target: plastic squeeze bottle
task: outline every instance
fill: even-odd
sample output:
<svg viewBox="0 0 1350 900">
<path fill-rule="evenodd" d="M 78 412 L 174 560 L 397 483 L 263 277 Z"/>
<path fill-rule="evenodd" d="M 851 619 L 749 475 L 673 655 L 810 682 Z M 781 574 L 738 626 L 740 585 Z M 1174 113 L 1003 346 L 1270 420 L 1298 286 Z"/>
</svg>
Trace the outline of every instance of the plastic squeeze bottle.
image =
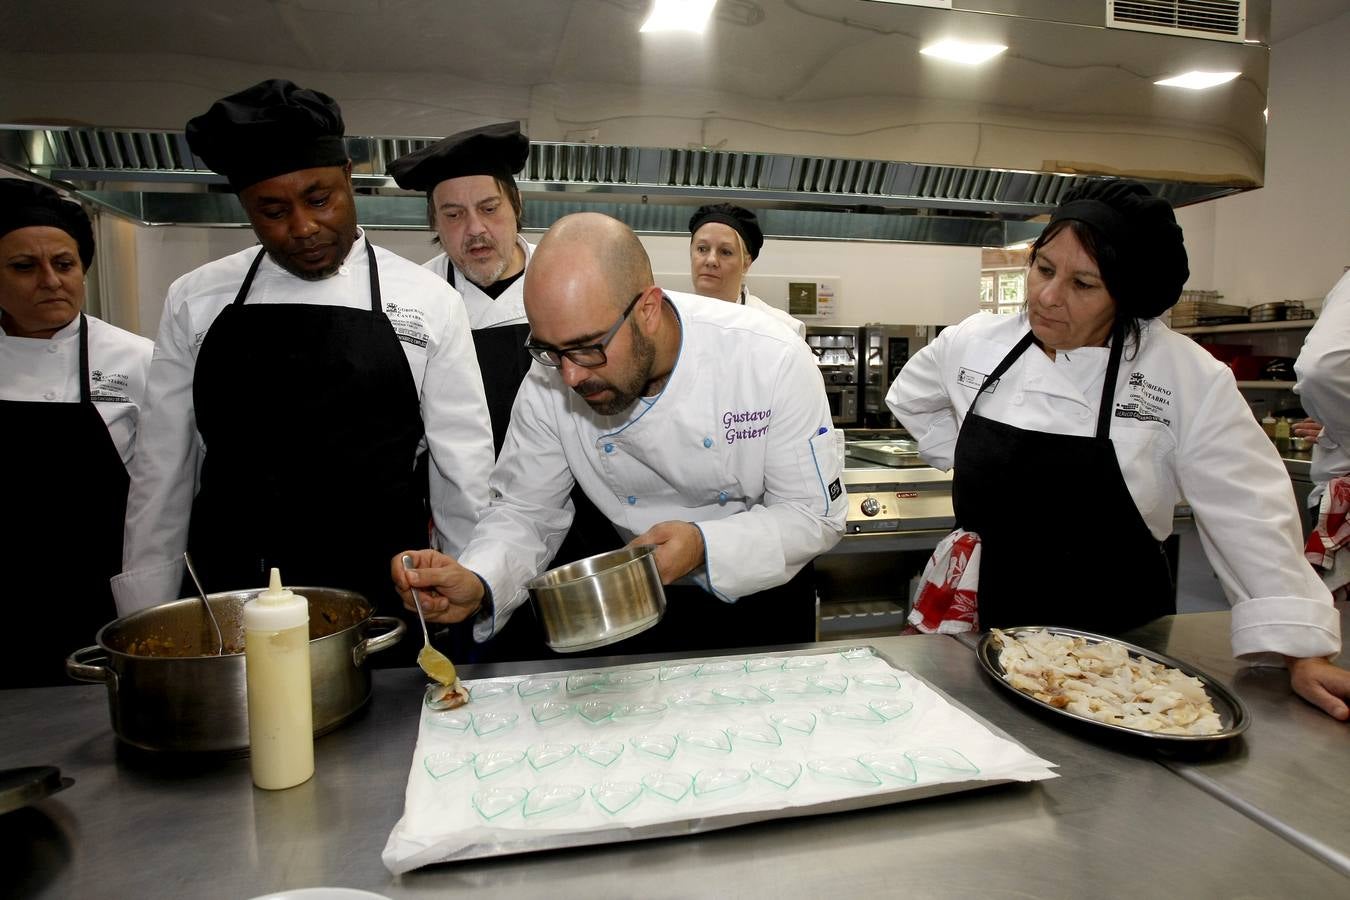
<svg viewBox="0 0 1350 900">
<path fill-rule="evenodd" d="M 269 588 L 245 604 L 243 612 L 248 714 L 252 778 L 257 787 L 270 790 L 289 788 L 307 781 L 314 772 L 308 609 L 307 599 L 283 587 L 278 568 L 271 568 Z"/>
</svg>

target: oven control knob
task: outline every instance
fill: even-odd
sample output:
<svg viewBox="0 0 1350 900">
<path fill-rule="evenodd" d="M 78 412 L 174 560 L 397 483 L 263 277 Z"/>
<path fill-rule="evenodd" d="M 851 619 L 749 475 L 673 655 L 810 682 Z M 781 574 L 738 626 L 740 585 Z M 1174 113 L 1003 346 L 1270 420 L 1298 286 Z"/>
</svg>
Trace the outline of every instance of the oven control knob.
<svg viewBox="0 0 1350 900">
<path fill-rule="evenodd" d="M 867 497 L 862 500 L 860 506 L 861 512 L 866 516 L 871 517 L 877 515 L 880 509 L 880 503 L 873 497 Z"/>
</svg>

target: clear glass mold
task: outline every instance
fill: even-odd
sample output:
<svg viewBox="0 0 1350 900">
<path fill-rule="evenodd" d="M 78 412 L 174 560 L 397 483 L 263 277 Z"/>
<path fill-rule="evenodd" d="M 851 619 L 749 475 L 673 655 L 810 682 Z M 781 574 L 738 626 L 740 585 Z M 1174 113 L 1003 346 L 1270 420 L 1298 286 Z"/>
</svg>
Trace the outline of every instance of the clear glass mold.
<svg viewBox="0 0 1350 900">
<path fill-rule="evenodd" d="M 472 765 L 475 754 L 468 751 L 459 751 L 441 751 L 428 754 L 424 757 L 424 768 L 433 779 L 438 780 L 466 770 Z"/>
<path fill-rule="evenodd" d="M 734 726 L 728 729 L 728 734 L 732 737 L 733 746 L 739 749 L 743 746 L 758 749 L 776 748 L 782 746 L 782 739 L 777 730 L 772 724 L 752 724 Z"/>
<path fill-rule="evenodd" d="M 818 655 L 789 656 L 784 662 L 782 668 L 785 672 L 820 669 L 826 666 L 828 661 L 824 656 Z"/>
<path fill-rule="evenodd" d="M 742 704 L 763 704 L 772 703 L 774 698 L 753 685 L 745 684 L 736 684 L 716 687 L 712 689 L 713 695 L 723 700 L 729 700 Z"/>
<path fill-rule="evenodd" d="M 732 749 L 730 738 L 726 731 L 721 729 L 701 728 L 696 728 L 679 732 L 678 736 L 680 743 L 696 749 L 725 753 L 729 753 Z"/>
<path fill-rule="evenodd" d="M 591 795 L 598 806 L 607 813 L 611 815 L 616 815 L 634 804 L 641 797 L 643 790 L 643 785 L 637 782 L 619 781 L 606 781 L 595 785 L 591 789 Z"/>
<path fill-rule="evenodd" d="M 523 678 L 516 686 L 518 695 L 523 699 L 554 694 L 561 688 L 560 680 L 556 678 Z"/>
<path fill-rule="evenodd" d="M 843 694 L 848 688 L 848 678 L 844 675 L 821 673 L 806 676 L 806 680 L 808 684 L 824 692 L 832 694 Z"/>
<path fill-rule="evenodd" d="M 526 789 L 519 787 L 492 787 L 479 790 L 472 795 L 471 802 L 474 808 L 484 819 L 493 820 L 521 805 L 527 795 Z"/>
<path fill-rule="evenodd" d="M 756 775 L 774 785 L 785 790 L 794 786 L 800 778 L 802 771 L 802 767 L 800 763 L 790 760 L 766 759 L 768 760 L 757 760 L 751 764 L 751 769 Z"/>
<path fill-rule="evenodd" d="M 665 772 L 652 772 L 643 776 L 642 785 L 649 792 L 671 802 L 677 803 L 690 793 L 693 785 L 693 777 L 687 774 L 671 771 Z"/>
<path fill-rule="evenodd" d="M 905 755 L 918 767 L 926 767 L 934 769 L 973 774 L 979 774 L 979 768 L 966 757 L 958 751 L 950 748 L 938 747 L 909 749 L 905 751 Z"/>
<path fill-rule="evenodd" d="M 744 769 L 734 768 L 712 768 L 699 771 L 695 776 L 693 782 L 693 789 L 695 796 L 703 798 L 713 796 L 724 797 L 743 787 L 750 779 L 750 773 Z"/>
<path fill-rule="evenodd" d="M 868 646 L 845 649 L 839 653 L 840 658 L 847 663 L 866 663 L 871 662 L 877 658 L 874 648 Z"/>
<path fill-rule="evenodd" d="M 508 681 L 486 681 L 473 684 L 469 688 L 471 701 L 482 702 L 510 694 L 515 691 L 515 683 Z"/>
<path fill-rule="evenodd" d="M 614 704 L 600 700 L 589 700 L 576 704 L 578 716 L 590 724 L 600 724 L 611 719 L 615 710 Z"/>
<path fill-rule="evenodd" d="M 635 749 L 659 758 L 667 760 L 671 759 L 676 752 L 677 742 L 676 736 L 665 734 L 642 734 L 631 738 L 630 743 Z"/>
<path fill-rule="evenodd" d="M 879 777 L 892 779 L 912 784 L 917 781 L 917 773 L 913 762 L 903 751 L 893 750 L 881 750 L 868 752 L 860 755 L 857 760 Z"/>
<path fill-rule="evenodd" d="M 881 785 L 880 779 L 857 759 L 852 757 L 832 757 L 807 761 L 807 768 L 815 774 L 828 779 L 863 785 Z"/>
<path fill-rule="evenodd" d="M 718 660 L 706 662 L 699 666 L 697 673 L 698 678 L 728 677 L 744 675 L 746 671 L 746 661 L 742 659 L 735 659 L 731 660 Z"/>
<path fill-rule="evenodd" d="M 647 701 L 620 705 L 614 708 L 613 717 L 617 720 L 624 720 L 641 719 L 646 720 L 658 718 L 667 710 L 667 704 L 657 701 Z"/>
<path fill-rule="evenodd" d="M 577 745 L 576 750 L 578 756 L 603 767 L 608 767 L 618 760 L 623 753 L 624 745 L 616 741 L 596 741 Z"/>
<path fill-rule="evenodd" d="M 796 733 L 800 735 L 811 735 L 814 731 L 818 721 L 815 713 L 805 712 L 774 712 L 769 715 L 770 721 L 780 729 Z"/>
<path fill-rule="evenodd" d="M 607 675 L 603 672 L 582 672 L 569 675 L 566 681 L 566 689 L 569 694 L 583 694 L 595 692 L 598 685 L 603 684 Z"/>
<path fill-rule="evenodd" d="M 570 759 L 575 753 L 575 746 L 567 743 L 553 742 L 545 742 L 530 746 L 526 752 L 526 758 L 531 767 L 537 771 L 552 766 Z"/>
<path fill-rule="evenodd" d="M 525 751 L 513 750 L 492 750 L 475 754 L 473 762 L 473 770 L 476 777 L 480 779 L 484 779 L 510 770 L 521 763 L 525 758 Z"/>
<path fill-rule="evenodd" d="M 887 721 L 898 719 L 911 711 L 914 705 L 911 701 L 903 699 L 880 699 L 869 701 L 867 706 Z"/>
<path fill-rule="evenodd" d="M 853 686 L 858 689 L 874 693 L 893 693 L 899 691 L 901 686 L 898 678 L 894 674 L 886 672 L 877 672 L 873 673 L 860 673 L 849 676 Z"/>
<path fill-rule="evenodd" d="M 491 711 L 475 713 L 472 717 L 472 727 L 476 735 L 482 737 L 503 732 L 514 727 L 518 719 L 518 714 L 511 712 L 499 712 Z"/>
<path fill-rule="evenodd" d="M 469 729 L 472 723 L 472 715 L 469 711 L 462 709 L 449 710 L 427 713 L 428 724 L 434 727 L 457 733 L 464 733 Z"/>
<path fill-rule="evenodd" d="M 579 801 L 586 793 L 585 787 L 577 785 L 539 785 L 529 790 L 524 800 L 522 811 L 525 818 L 533 818 L 548 814 L 563 814 L 573 811 Z"/>
<path fill-rule="evenodd" d="M 662 682 L 673 681 L 695 676 L 700 668 L 699 664 L 696 663 L 692 664 L 679 664 L 662 666 L 659 673 L 659 677 Z"/>
<path fill-rule="evenodd" d="M 558 725 L 568 720 L 574 712 L 573 705 L 554 701 L 542 701 L 532 705 L 531 710 L 532 717 L 537 724 L 541 726 Z"/>
<path fill-rule="evenodd" d="M 859 703 L 837 703 L 823 707 L 822 712 L 827 719 L 835 724 L 858 725 L 882 725 L 886 720 L 869 706 Z"/>
</svg>

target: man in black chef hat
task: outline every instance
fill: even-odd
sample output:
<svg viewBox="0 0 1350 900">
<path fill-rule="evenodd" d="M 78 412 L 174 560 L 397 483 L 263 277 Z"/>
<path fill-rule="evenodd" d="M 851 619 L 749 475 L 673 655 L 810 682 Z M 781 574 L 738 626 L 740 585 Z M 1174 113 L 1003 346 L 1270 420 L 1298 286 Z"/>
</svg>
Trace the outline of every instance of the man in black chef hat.
<svg viewBox="0 0 1350 900">
<path fill-rule="evenodd" d="M 274 566 L 289 584 L 330 586 L 361 592 L 382 613 L 403 608 L 388 585 L 387 560 L 396 549 L 427 541 L 429 500 L 435 543 L 462 545 L 487 498 L 485 487 L 493 456 L 486 406 L 462 302 L 444 282 L 415 264 L 369 244 L 358 225 L 341 112 L 331 96 L 271 79 L 218 101 L 186 125 L 188 145 L 209 167 L 228 178 L 261 245 L 207 264 L 175 281 L 166 300 L 131 479 L 123 573 L 113 580 L 120 613 L 179 597 L 182 550 L 189 547 L 207 591 L 264 587 Z"/>
<path fill-rule="evenodd" d="M 426 192 L 428 222 L 444 251 L 423 265 L 461 292 L 468 315 L 492 424 L 494 449 L 500 453 L 518 389 L 533 362 L 525 347 L 530 332 L 524 309 L 523 278 L 534 248 L 519 233 L 523 209 L 522 198 L 514 177 L 525 165 L 530 145 L 518 122 L 506 122 L 461 131 L 391 162 L 387 170 L 401 188 Z M 569 534 L 550 566 L 559 565 L 612 548 L 613 528 L 579 489 L 570 497 L 576 511 Z M 474 662 L 538 658 L 542 643 L 522 619 L 484 646 L 474 642 L 464 627 L 456 642 L 456 659 Z"/>
</svg>

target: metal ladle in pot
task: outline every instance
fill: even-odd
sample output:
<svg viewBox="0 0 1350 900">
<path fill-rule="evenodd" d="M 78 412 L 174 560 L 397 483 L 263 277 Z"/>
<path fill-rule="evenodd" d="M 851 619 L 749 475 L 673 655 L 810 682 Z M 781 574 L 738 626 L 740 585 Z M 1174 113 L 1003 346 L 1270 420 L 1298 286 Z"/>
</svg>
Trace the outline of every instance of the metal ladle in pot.
<svg viewBox="0 0 1350 900">
<path fill-rule="evenodd" d="M 217 641 L 215 655 L 219 656 L 224 655 L 223 637 L 217 621 L 212 610 L 206 594 L 193 566 L 189 552 L 184 552 L 183 557 L 189 574 L 195 586 L 215 633 Z"/>
</svg>

